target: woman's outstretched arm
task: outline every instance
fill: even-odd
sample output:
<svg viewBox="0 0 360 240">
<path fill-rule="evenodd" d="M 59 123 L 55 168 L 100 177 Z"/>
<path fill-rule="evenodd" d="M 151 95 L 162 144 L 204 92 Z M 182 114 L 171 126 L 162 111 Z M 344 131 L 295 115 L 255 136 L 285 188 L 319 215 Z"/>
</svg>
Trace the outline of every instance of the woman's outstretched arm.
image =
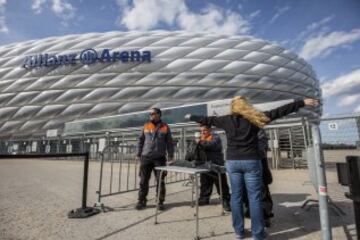
<svg viewBox="0 0 360 240">
<path fill-rule="evenodd" d="M 270 118 L 270 121 L 272 121 L 276 119 L 287 115 L 293 112 L 295 112 L 299 110 L 301 108 L 305 106 L 317 106 L 319 103 L 319 101 L 315 99 L 305 98 L 307 99 L 298 100 L 293 102 L 277 108 L 269 111 L 264 112 L 265 115 Z"/>
<path fill-rule="evenodd" d="M 211 126 L 215 126 L 219 128 L 223 128 L 223 121 L 222 121 L 218 118 L 220 117 L 214 116 L 209 117 L 196 115 L 186 114 L 185 117 L 185 119 L 199 123 L 203 125 Z"/>
</svg>

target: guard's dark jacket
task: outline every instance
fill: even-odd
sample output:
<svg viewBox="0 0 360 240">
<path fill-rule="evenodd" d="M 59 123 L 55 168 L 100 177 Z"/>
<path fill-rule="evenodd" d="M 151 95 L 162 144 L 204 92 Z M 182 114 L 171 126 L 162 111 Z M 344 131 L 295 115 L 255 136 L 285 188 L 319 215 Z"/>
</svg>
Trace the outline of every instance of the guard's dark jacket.
<svg viewBox="0 0 360 240">
<path fill-rule="evenodd" d="M 144 124 L 143 130 L 139 138 L 138 145 L 138 151 L 137 156 L 142 157 L 148 159 L 153 159 L 165 157 L 167 152 L 169 158 L 173 158 L 174 153 L 174 149 L 171 132 L 169 127 L 167 124 L 160 121 L 156 124 L 150 121 Z"/>
<path fill-rule="evenodd" d="M 222 144 L 221 139 L 219 135 L 215 133 L 210 133 L 212 134 L 205 138 L 201 138 L 201 139 L 198 144 L 199 144 L 200 151 L 204 151 L 206 155 L 207 161 L 209 161 L 212 163 L 219 165 L 224 165 L 224 159 L 222 149 Z"/>
<path fill-rule="evenodd" d="M 236 115 L 214 116 L 210 117 L 191 115 L 190 120 L 200 123 L 204 125 L 212 125 L 225 130 L 227 138 L 227 160 L 252 160 L 261 159 L 258 148 L 258 139 L 257 135 L 259 130 L 259 127 L 251 123 L 240 115 Z M 305 105 L 303 100 L 298 100 L 280 107 L 264 113 L 271 121 L 289 114 L 296 111 Z"/>
</svg>

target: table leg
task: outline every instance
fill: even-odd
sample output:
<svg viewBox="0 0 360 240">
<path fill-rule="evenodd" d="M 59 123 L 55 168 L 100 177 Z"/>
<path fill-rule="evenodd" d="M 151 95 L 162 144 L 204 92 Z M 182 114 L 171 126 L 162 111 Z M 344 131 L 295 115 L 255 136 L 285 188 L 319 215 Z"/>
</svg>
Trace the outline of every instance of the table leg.
<svg viewBox="0 0 360 240">
<path fill-rule="evenodd" d="M 158 190 L 156 198 L 155 196 L 156 202 L 156 207 L 155 220 L 155 224 L 158 224 L 157 218 L 158 214 L 159 201 L 161 186 L 161 178 L 163 171 L 164 170 L 161 170 L 157 172 L 158 186 Z"/>
<path fill-rule="evenodd" d="M 194 187 L 195 185 L 194 180 L 194 176 L 192 175 L 190 175 L 191 185 L 192 183 L 191 196 L 191 207 L 194 207 Z"/>
<path fill-rule="evenodd" d="M 194 238 L 199 239 L 199 205 L 198 201 L 199 197 L 199 191 L 198 178 L 198 174 L 194 174 L 195 178 L 195 185 L 196 201 L 195 199 L 196 203 L 196 237 Z"/>
<path fill-rule="evenodd" d="M 221 207 L 222 205 L 221 211 L 222 209 L 221 214 L 222 215 L 226 214 L 225 213 L 225 210 L 223 204 L 224 199 L 223 198 L 223 194 L 222 183 L 221 174 L 222 173 L 218 172 L 219 185 L 220 193 Z"/>
</svg>

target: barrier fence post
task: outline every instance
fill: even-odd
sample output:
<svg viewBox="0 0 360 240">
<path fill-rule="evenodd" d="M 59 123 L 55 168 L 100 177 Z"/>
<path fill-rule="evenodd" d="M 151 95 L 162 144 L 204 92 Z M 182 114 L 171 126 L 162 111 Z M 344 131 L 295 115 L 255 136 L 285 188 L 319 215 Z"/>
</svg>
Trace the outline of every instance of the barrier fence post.
<svg viewBox="0 0 360 240">
<path fill-rule="evenodd" d="M 92 207 L 88 207 L 86 206 L 87 198 L 88 176 L 89 166 L 89 153 L 87 152 L 83 154 L 85 158 L 84 161 L 83 184 L 82 201 L 82 207 L 74 210 L 71 210 L 68 214 L 68 218 L 84 218 L 100 213 L 100 210 L 96 208 Z"/>
<path fill-rule="evenodd" d="M 83 209 L 86 208 L 87 196 L 88 177 L 89 165 L 89 155 L 90 154 L 86 153 L 84 163 L 83 183 L 82 203 L 82 207 Z"/>
<path fill-rule="evenodd" d="M 96 192 L 98 195 L 98 200 L 96 204 L 95 205 L 99 207 L 102 207 L 103 206 L 101 202 L 102 186 L 102 180 L 103 170 L 104 158 L 104 154 L 103 152 L 99 152 L 98 155 L 99 156 L 101 161 L 100 164 L 100 169 L 99 186 L 98 191 Z"/>
<path fill-rule="evenodd" d="M 327 182 L 326 183 L 325 166 L 324 161 L 321 149 L 321 140 L 320 133 L 318 125 L 312 124 L 311 129 L 313 140 L 315 166 L 316 176 L 317 174 L 318 188 L 319 212 L 321 225 L 322 235 L 324 240 L 332 240 L 332 234 L 330 225 L 329 220 L 328 205 Z"/>
</svg>

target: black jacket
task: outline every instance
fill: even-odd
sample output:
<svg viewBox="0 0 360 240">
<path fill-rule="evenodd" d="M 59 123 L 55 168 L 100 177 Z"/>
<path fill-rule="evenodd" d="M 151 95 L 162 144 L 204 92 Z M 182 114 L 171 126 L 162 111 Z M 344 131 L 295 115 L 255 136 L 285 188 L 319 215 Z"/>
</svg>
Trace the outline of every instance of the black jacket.
<svg viewBox="0 0 360 240">
<path fill-rule="evenodd" d="M 198 144 L 199 146 L 199 150 L 204 152 L 206 155 L 207 161 L 209 161 L 212 163 L 219 165 L 224 165 L 224 159 L 222 149 L 222 144 L 221 139 L 219 135 L 214 133 L 211 133 L 211 137 L 205 140 L 201 140 Z"/>
<path fill-rule="evenodd" d="M 252 160 L 261 159 L 258 148 L 258 139 L 257 135 L 260 128 L 251 123 L 240 115 L 236 115 L 214 116 L 210 117 L 191 115 L 190 120 L 206 125 L 212 125 L 225 130 L 227 138 L 227 160 Z M 298 100 L 280 107 L 264 113 L 271 121 L 289 114 L 296 111 L 305 105 L 303 100 Z"/>
<path fill-rule="evenodd" d="M 266 133 L 264 129 L 259 129 L 258 135 L 258 148 L 261 158 L 267 158 L 268 143 L 268 139 Z"/>
<path fill-rule="evenodd" d="M 139 135 L 138 147 L 138 151 L 137 156 L 146 159 L 152 159 L 165 157 L 167 152 L 169 158 L 173 158 L 174 154 L 174 149 L 171 132 L 169 127 L 167 124 L 160 121 L 155 124 L 149 120 L 144 126 L 140 136 Z"/>
</svg>

